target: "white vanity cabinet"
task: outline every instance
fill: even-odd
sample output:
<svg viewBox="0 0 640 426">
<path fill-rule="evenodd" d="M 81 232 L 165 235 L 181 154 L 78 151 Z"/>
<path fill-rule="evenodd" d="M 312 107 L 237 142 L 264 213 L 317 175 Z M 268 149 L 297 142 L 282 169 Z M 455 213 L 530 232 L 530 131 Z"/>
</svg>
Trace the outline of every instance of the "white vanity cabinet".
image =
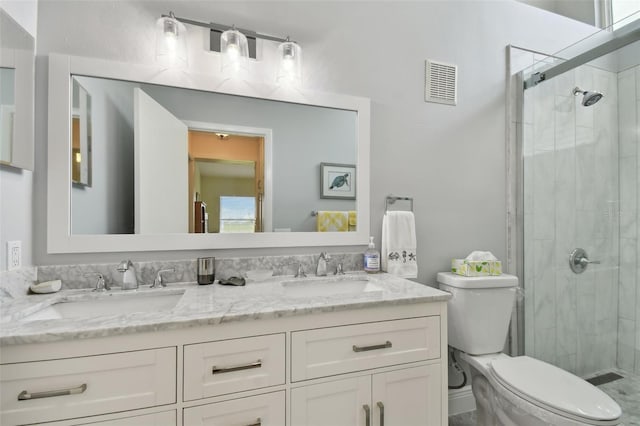
<svg viewBox="0 0 640 426">
<path fill-rule="evenodd" d="M 299 426 L 380 426 L 387 425 L 416 426 L 443 426 L 447 424 L 446 300 L 370 307 L 200 326 L 51 342 L 2 346 L 0 423 L 5 426 L 39 423 L 61 426 L 97 424 L 119 426 L 139 425 L 186 426 L 212 425 Z M 17 399 L 25 391 L 28 399 Z"/>
</svg>

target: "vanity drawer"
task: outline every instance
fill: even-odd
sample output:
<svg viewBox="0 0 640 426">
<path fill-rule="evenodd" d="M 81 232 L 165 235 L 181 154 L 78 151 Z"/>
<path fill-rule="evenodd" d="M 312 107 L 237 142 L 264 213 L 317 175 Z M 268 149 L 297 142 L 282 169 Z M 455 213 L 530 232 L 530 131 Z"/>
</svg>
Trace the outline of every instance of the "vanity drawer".
<svg viewBox="0 0 640 426">
<path fill-rule="evenodd" d="M 111 426 L 177 426 L 177 419 L 176 410 L 162 412 L 143 415 L 137 415 L 117 418 L 109 420 L 93 421 L 86 418 L 72 420 L 41 424 L 43 426 L 83 426 L 88 425 Z"/>
<path fill-rule="evenodd" d="M 435 316 L 370 323 L 292 332 L 292 381 L 297 381 L 405 363 L 440 358 L 440 316 Z"/>
<path fill-rule="evenodd" d="M 0 383 L 2 390 L 0 397 L 0 424 L 9 425 L 74 418 L 174 403 L 176 399 L 176 347 L 45 361 L 0 365 Z"/>
<path fill-rule="evenodd" d="M 277 334 L 188 345 L 184 346 L 184 400 L 187 401 L 236 392 L 266 387 L 285 383 L 285 334 Z"/>
<path fill-rule="evenodd" d="M 271 393 L 242 398 L 184 409 L 184 426 L 221 425 L 271 426 L 285 426 L 285 391 Z"/>
</svg>

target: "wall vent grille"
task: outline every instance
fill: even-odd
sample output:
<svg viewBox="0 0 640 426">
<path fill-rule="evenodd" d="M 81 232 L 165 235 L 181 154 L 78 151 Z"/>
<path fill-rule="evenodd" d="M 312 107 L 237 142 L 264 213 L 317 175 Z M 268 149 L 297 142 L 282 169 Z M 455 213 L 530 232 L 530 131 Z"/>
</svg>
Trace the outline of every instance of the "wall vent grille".
<svg viewBox="0 0 640 426">
<path fill-rule="evenodd" d="M 426 60 L 425 69 L 426 82 L 425 87 L 425 102 L 431 102 L 452 105 L 457 105 L 457 66 L 431 60 Z"/>
</svg>

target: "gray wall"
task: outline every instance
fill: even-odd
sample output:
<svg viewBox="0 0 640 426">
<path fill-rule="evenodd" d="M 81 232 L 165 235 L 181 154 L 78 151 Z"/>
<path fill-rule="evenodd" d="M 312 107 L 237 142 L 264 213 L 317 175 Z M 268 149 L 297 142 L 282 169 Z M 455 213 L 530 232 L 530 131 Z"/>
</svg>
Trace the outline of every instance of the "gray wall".
<svg viewBox="0 0 640 426">
<path fill-rule="evenodd" d="M 47 53 L 57 52 L 139 63 L 154 62 L 154 25 L 156 18 L 170 10 L 182 16 L 237 25 L 272 34 L 292 34 L 304 48 L 303 82 L 306 88 L 371 98 L 371 232 L 379 242 L 385 195 L 391 193 L 415 197 L 420 282 L 433 284 L 436 272 L 448 269 L 451 257 L 464 256 L 474 249 L 491 250 L 504 261 L 506 253 L 505 180 L 505 147 L 506 45 L 513 44 L 551 53 L 590 34 L 594 28 L 514 1 L 311 2 L 79 2 L 46 1 L 39 4 L 37 81 L 36 86 L 36 162 L 38 177 L 35 183 L 35 259 L 38 264 L 105 262 L 130 257 L 135 260 L 195 257 L 199 252 L 163 252 L 69 255 L 46 254 L 46 191 Z M 424 60 L 429 58 L 459 65 L 459 99 L 456 107 L 424 103 Z M 194 71 L 215 72 L 210 54 L 202 51 L 203 35 L 191 26 L 190 63 Z M 252 67 L 254 80 L 270 82 L 275 78 L 276 67 L 266 48 L 260 52 L 265 59 Z M 292 249 L 220 250 L 216 256 L 292 253 Z M 295 248 L 296 253 L 317 253 L 317 247 Z M 275 44 L 264 44 L 274 50 Z"/>
</svg>

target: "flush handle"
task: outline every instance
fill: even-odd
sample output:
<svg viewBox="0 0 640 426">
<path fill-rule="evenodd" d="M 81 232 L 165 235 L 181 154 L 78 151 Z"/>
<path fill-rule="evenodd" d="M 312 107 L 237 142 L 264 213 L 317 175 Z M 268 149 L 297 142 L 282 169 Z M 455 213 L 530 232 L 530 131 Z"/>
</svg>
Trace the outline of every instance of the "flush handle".
<svg viewBox="0 0 640 426">
<path fill-rule="evenodd" d="M 600 261 L 595 261 L 589 260 L 588 256 L 585 250 L 581 248 L 577 248 L 570 253 L 569 261 L 569 265 L 572 271 L 577 274 L 583 273 L 586 269 L 589 264 L 600 264 Z"/>
</svg>

